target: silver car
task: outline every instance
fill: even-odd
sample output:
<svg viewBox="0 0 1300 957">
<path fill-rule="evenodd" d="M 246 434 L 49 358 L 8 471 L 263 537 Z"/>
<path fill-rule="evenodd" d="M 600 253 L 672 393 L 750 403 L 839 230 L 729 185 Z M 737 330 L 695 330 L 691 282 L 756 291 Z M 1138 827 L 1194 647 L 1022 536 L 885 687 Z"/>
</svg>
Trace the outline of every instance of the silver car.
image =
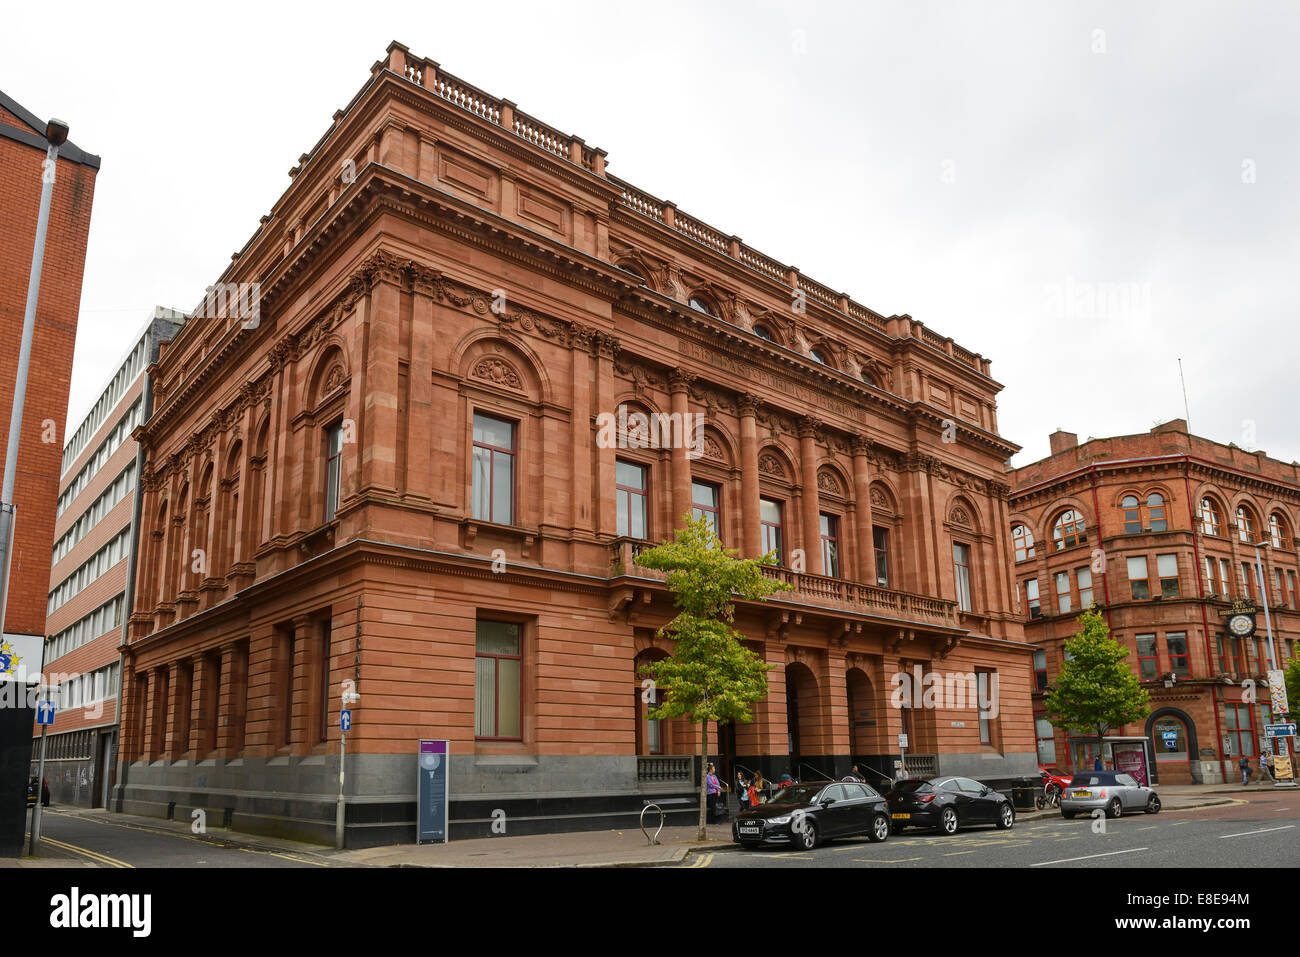
<svg viewBox="0 0 1300 957">
<path fill-rule="evenodd" d="M 1060 799 L 1060 807 L 1063 818 L 1072 819 L 1080 812 L 1090 814 L 1098 809 L 1103 809 L 1107 817 L 1118 818 L 1125 811 L 1144 811 L 1148 813 L 1158 813 L 1161 808 L 1160 798 L 1152 789 L 1141 784 L 1130 774 L 1113 771 L 1084 771 L 1075 775 L 1069 786 L 1064 789 Z"/>
</svg>

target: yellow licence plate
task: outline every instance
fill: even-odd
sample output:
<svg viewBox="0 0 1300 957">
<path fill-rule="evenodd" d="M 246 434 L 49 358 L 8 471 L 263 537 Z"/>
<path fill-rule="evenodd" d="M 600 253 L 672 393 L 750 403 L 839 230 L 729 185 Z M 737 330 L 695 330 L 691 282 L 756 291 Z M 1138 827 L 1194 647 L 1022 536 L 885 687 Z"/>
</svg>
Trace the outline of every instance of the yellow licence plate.
<svg viewBox="0 0 1300 957">
<path fill-rule="evenodd" d="M 1092 796 L 1091 792 L 1087 790 L 1080 790 L 1072 792 L 1072 797 L 1079 798 L 1091 798 Z"/>
<path fill-rule="evenodd" d="M 900 819 L 905 820 L 910 819 L 910 813 L 892 813 L 892 818 L 897 820 Z"/>
</svg>

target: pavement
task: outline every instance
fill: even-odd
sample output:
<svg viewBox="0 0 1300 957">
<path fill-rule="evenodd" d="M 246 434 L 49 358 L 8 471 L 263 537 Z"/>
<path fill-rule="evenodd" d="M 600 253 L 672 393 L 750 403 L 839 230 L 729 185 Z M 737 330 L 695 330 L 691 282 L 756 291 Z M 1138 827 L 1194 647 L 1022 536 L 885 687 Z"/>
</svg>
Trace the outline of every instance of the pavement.
<svg viewBox="0 0 1300 957">
<path fill-rule="evenodd" d="M 699 842 L 695 826 L 666 828 L 659 834 L 659 844 L 651 845 L 639 830 L 600 830 L 537 835 L 507 835 L 426 845 L 406 844 L 339 851 L 318 845 L 257 836 L 213 827 L 200 837 L 193 837 L 189 823 L 112 813 L 103 809 L 53 808 L 54 815 L 196 840 L 214 846 L 265 854 L 289 861 L 320 866 L 387 867 L 643 867 L 693 865 L 688 856 L 734 849 L 729 821 L 707 827 L 708 840 Z M 1221 785 L 1168 785 L 1158 787 L 1166 812 L 1237 803 L 1233 796 L 1274 790 L 1271 784 Z M 0 858 L 0 867 L 49 867 L 114 866 L 102 855 L 98 858 L 84 847 L 44 839 L 38 857 Z M 1017 810 L 1018 820 L 1027 820 L 1043 814 L 1057 815 L 1054 810 L 1041 811 Z"/>
</svg>

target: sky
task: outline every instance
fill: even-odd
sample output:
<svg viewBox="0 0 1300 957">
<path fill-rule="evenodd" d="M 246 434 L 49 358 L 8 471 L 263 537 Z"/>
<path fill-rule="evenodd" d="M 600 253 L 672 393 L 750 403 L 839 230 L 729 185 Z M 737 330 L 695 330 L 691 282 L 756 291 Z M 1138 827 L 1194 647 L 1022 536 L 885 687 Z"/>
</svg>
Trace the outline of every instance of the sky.
<svg viewBox="0 0 1300 957">
<path fill-rule="evenodd" d="M 1134 433 L 1185 413 L 1177 360 L 1182 360 L 1193 432 L 1287 460 L 1300 460 L 1300 430 L 1295 429 L 1300 196 L 1300 5 L 1277 2 L 986 2 L 533 2 L 292 4 L 266 1 L 197 7 L 137 4 L 13 5 L 0 35 L 0 88 L 38 115 L 66 119 L 76 145 L 100 155 L 69 408 L 73 428 L 88 411 L 156 303 L 191 310 L 290 182 L 287 171 L 316 143 L 394 38 L 458 77 L 609 153 L 608 171 L 885 315 L 906 314 L 992 360 L 1002 435 L 1024 448 L 1012 461 L 1021 466 L 1048 454 L 1048 434 L 1059 427 L 1085 438 Z"/>
</svg>

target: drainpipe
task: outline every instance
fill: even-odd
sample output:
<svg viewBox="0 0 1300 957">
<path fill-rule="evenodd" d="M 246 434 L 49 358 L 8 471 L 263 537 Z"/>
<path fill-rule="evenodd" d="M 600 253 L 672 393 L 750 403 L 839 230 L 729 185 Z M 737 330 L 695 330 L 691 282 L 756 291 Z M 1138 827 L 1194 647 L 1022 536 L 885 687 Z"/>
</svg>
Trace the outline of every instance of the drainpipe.
<svg viewBox="0 0 1300 957">
<path fill-rule="evenodd" d="M 1204 592 L 1204 583 L 1200 576 L 1202 561 L 1199 549 L 1199 527 L 1195 507 L 1192 499 L 1190 481 L 1191 455 L 1184 455 L 1184 473 L 1185 489 L 1192 529 L 1194 557 L 1196 563 L 1195 576 L 1198 597 L 1202 615 L 1206 649 L 1208 674 L 1213 675 L 1214 660 L 1210 640 L 1210 630 Z M 1219 685 L 1211 679 L 1211 702 L 1215 719 L 1216 735 L 1216 749 L 1220 754 L 1221 776 L 1226 785 L 1227 779 L 1225 760 L 1221 747 L 1223 739 L 1218 705 L 1221 700 Z"/>
</svg>

